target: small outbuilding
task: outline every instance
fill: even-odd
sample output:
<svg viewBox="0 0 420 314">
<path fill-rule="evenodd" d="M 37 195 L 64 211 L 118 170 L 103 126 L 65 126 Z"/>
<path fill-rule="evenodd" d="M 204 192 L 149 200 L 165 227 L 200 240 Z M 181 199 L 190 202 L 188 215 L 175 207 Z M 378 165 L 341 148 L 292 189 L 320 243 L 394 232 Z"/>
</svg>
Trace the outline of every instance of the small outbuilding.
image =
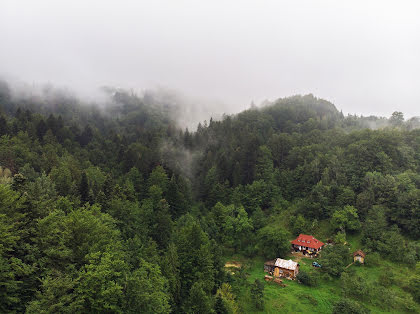
<svg viewBox="0 0 420 314">
<path fill-rule="evenodd" d="M 284 277 L 290 279 L 295 279 L 297 275 L 299 272 L 299 265 L 298 263 L 291 260 L 285 260 L 280 258 L 276 258 L 278 259 L 267 261 L 264 265 L 264 271 L 267 272 L 275 277 Z"/>
<path fill-rule="evenodd" d="M 363 264 L 364 262 L 364 261 L 366 254 L 361 250 L 359 250 L 353 253 L 354 262 L 359 262 Z"/>
</svg>

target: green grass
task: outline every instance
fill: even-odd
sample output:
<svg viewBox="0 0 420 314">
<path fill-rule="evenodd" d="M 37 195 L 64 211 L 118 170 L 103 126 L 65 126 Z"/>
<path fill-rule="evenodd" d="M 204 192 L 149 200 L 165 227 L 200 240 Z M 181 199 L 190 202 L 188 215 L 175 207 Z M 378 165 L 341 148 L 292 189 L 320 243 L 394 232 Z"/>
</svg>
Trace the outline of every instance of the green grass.
<svg viewBox="0 0 420 314">
<path fill-rule="evenodd" d="M 340 288 L 337 285 L 337 281 L 315 288 L 308 287 L 298 283 L 297 281 L 292 281 L 285 279 L 282 281 L 288 286 L 282 287 L 272 282 L 264 282 L 265 287 L 264 292 L 265 310 L 261 313 L 330 313 L 334 302 L 339 299 Z M 264 259 L 255 259 L 249 262 L 250 264 L 248 282 L 252 283 L 257 279 L 263 280 L 265 274 L 263 270 Z M 252 313 L 257 312 L 253 305 L 248 291 L 243 290 L 243 294 L 238 300 L 244 313 Z M 311 269 L 312 260 L 308 259 L 304 259 L 300 261 L 301 269 Z"/>
<path fill-rule="evenodd" d="M 264 261 L 262 258 L 246 259 L 236 256 L 234 260 L 239 260 L 248 265 L 247 273 L 248 273 L 247 281 L 250 285 L 257 279 L 261 280 L 264 284 L 264 295 L 265 307 L 263 313 L 332 313 L 334 303 L 341 298 L 341 287 L 340 279 L 335 278 L 331 280 L 323 279 L 317 287 L 308 287 L 295 281 L 283 279 L 283 282 L 288 286 L 282 287 L 272 282 L 265 282 L 263 267 Z M 370 282 L 376 282 L 380 274 L 392 269 L 395 274 L 409 275 L 411 271 L 409 268 L 387 261 L 381 261 L 381 265 L 376 267 L 360 266 L 351 266 L 356 274 L 365 278 Z M 238 303 L 243 313 L 254 313 L 258 312 L 254 307 L 250 293 L 249 288 L 241 287 L 238 297 Z M 362 303 L 374 313 L 404 313 L 399 312 L 394 309 L 389 311 L 372 306 L 369 302 Z M 313 270 L 311 265 L 313 260 L 308 258 L 304 258 L 299 261 L 301 270 Z M 352 248 L 359 248 L 359 242 L 360 238 L 355 237 L 350 240 Z M 389 288 L 400 293 L 404 293 L 399 284 L 395 284 Z M 289 257 L 294 259 L 294 255 Z M 321 271 L 317 269 L 314 271 Z"/>
<path fill-rule="evenodd" d="M 361 242 L 362 238 L 362 234 L 358 233 L 360 234 L 347 234 L 346 239 L 348 243 L 351 247 L 351 251 L 353 252 L 359 250 L 363 247 Z"/>
</svg>

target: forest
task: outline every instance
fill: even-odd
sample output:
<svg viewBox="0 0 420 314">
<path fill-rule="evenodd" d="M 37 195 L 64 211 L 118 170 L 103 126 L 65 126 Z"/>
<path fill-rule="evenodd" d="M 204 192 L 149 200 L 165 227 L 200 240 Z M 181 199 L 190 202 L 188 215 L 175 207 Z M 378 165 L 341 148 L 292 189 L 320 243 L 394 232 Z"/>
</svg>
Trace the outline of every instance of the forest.
<svg viewBox="0 0 420 314">
<path fill-rule="evenodd" d="M 405 120 L 403 113 L 395 111 L 389 118 L 345 115 L 329 102 L 311 95 L 287 97 L 232 115 L 200 122 L 194 131 L 178 125 L 175 118 L 181 105 L 160 102 L 148 93 L 141 96 L 125 90 L 107 88 L 109 99 L 105 105 L 85 101 L 54 89 L 46 89 L 43 97 L 17 97 L 6 82 L 0 82 L 0 313 L 208 313 L 291 312 L 294 306 L 302 312 L 329 313 L 403 313 L 420 312 L 420 120 L 416 118 Z M 323 266 L 318 269 L 302 265 L 298 279 L 280 288 L 264 281 L 263 261 L 276 258 L 290 258 L 291 242 L 299 233 L 310 234 L 331 245 L 323 250 L 318 261 Z M 353 249 L 362 249 L 366 254 L 366 265 L 346 266 L 351 262 Z M 234 271 L 227 270 L 225 263 L 237 260 L 243 265 Z"/>
</svg>

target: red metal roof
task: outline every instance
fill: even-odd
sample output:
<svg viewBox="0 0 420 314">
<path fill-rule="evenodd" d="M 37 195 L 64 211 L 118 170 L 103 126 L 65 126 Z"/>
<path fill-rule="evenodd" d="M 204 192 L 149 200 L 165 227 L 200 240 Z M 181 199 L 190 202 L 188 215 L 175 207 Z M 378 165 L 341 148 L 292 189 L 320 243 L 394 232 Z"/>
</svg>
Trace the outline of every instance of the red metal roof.
<svg viewBox="0 0 420 314">
<path fill-rule="evenodd" d="M 318 249 L 324 245 L 324 243 L 318 240 L 312 236 L 310 235 L 300 234 L 295 240 L 291 241 L 292 244 L 297 245 L 303 246 L 311 248 Z"/>
</svg>

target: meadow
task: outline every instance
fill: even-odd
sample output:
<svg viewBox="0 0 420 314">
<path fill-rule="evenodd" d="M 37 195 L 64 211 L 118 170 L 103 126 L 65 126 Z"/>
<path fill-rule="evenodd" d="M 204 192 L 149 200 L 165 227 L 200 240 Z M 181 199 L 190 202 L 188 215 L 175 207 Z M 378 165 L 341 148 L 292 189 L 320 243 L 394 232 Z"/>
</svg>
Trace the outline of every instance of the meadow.
<svg viewBox="0 0 420 314">
<path fill-rule="evenodd" d="M 322 269 L 312 267 L 312 262 L 318 259 L 304 258 L 290 254 L 286 259 L 291 259 L 299 262 L 300 270 L 308 272 L 312 271 L 320 272 L 320 280 L 318 285 L 314 287 L 305 286 L 296 280 L 292 280 L 282 279 L 286 286 L 285 288 L 273 282 L 268 282 L 264 281 L 265 274 L 263 265 L 265 261 L 262 257 L 248 258 L 240 256 L 234 256 L 233 258 L 241 263 L 245 269 L 247 284 L 251 285 L 257 278 L 264 283 L 264 311 L 258 311 L 254 306 L 250 290 L 244 285 L 237 289 L 237 301 L 242 312 L 245 313 L 332 313 L 334 305 L 342 296 L 342 279 L 322 276 Z M 347 272 L 353 276 L 359 276 L 365 279 L 365 283 L 371 286 L 377 285 L 389 275 L 390 279 L 387 289 L 397 295 L 407 295 L 403 288 L 407 284 L 406 280 L 412 272 L 412 269 L 386 260 L 381 260 L 379 265 L 352 265 L 348 267 Z M 400 313 L 417 312 L 420 310 L 418 307 L 413 309 L 391 307 L 374 298 L 369 298 L 360 303 L 371 311 L 371 313 Z M 348 242 L 350 246 L 350 251 L 352 252 L 360 248 L 360 235 L 349 236 Z"/>
</svg>

